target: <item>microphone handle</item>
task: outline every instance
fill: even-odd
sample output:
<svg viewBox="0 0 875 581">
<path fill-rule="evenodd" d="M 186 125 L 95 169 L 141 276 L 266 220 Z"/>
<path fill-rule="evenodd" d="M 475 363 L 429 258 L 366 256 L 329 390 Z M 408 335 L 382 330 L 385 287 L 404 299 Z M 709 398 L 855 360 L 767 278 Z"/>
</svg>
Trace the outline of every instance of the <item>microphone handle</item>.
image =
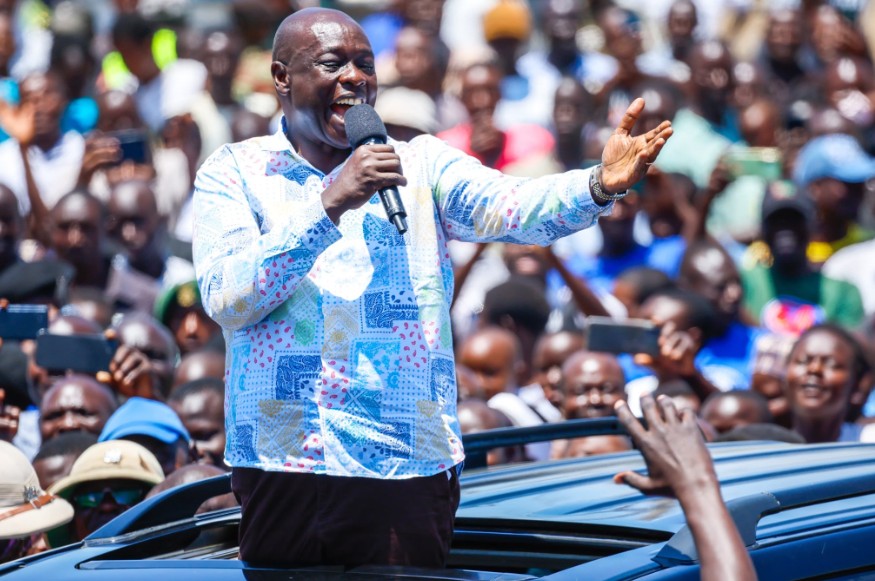
<svg viewBox="0 0 875 581">
<path fill-rule="evenodd" d="M 380 199 L 390 221 L 394 224 L 400 235 L 403 235 L 408 229 L 406 221 L 407 214 L 402 202 L 397 188 L 394 186 L 377 191 Z M 371 137 L 358 145 L 385 144 L 387 140 L 376 137 Z"/>
</svg>

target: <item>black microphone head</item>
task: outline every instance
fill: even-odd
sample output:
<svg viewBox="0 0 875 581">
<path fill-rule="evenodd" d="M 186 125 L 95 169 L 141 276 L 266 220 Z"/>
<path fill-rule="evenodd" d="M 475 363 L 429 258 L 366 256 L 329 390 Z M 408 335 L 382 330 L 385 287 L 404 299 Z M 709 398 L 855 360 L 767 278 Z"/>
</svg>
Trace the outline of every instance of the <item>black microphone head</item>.
<svg viewBox="0 0 875 581">
<path fill-rule="evenodd" d="M 387 140 L 387 131 L 383 122 L 374 108 L 367 104 L 360 104 L 352 107 L 347 111 L 344 117 L 344 122 L 347 136 L 351 147 L 355 148 L 371 138 L 384 144 Z"/>
</svg>

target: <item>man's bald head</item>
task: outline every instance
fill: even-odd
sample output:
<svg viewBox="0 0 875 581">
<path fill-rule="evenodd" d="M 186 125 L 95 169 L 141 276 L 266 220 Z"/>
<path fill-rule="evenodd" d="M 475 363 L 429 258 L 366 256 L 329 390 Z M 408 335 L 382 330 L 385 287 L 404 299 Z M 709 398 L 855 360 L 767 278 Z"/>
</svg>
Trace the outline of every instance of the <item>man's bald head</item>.
<svg viewBox="0 0 875 581">
<path fill-rule="evenodd" d="M 361 28 L 357 22 L 344 12 L 332 9 L 316 7 L 300 10 L 286 17 L 280 25 L 274 37 L 272 60 L 284 63 L 288 63 L 298 47 L 309 40 L 313 25 L 319 22 L 329 23 L 334 22 Z"/>
</svg>

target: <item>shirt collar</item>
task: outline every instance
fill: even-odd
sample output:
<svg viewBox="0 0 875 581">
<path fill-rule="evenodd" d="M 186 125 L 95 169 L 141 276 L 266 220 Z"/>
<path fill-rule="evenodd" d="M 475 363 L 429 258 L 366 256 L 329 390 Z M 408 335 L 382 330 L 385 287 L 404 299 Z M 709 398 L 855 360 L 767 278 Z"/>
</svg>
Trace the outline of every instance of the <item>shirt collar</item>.
<svg viewBox="0 0 875 581">
<path fill-rule="evenodd" d="M 287 124 L 285 117 L 282 116 L 277 131 L 272 134 L 261 139 L 261 147 L 263 151 L 280 152 L 288 151 L 296 157 L 299 157 L 292 147 L 291 143 L 286 136 Z"/>
</svg>

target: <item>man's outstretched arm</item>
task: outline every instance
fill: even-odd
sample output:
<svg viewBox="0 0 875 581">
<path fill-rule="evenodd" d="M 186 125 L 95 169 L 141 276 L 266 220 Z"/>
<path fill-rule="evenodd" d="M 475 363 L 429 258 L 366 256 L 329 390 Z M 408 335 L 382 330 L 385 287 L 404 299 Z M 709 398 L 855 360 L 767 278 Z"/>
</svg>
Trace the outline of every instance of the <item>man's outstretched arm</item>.
<svg viewBox="0 0 875 581">
<path fill-rule="evenodd" d="M 678 411 L 669 397 L 661 396 L 656 401 L 650 396 L 644 396 L 641 403 L 647 429 L 634 417 L 625 402 L 618 402 L 615 407 L 619 420 L 626 428 L 644 457 L 647 468 L 647 476 L 630 470 L 615 475 L 615 482 L 625 483 L 648 495 L 672 496 L 677 498 L 684 512 L 700 557 L 701 579 L 705 581 L 748 581 L 757 579 L 753 564 L 721 496 L 719 484 L 712 460 L 696 423 L 694 413 L 689 409 Z"/>
</svg>

